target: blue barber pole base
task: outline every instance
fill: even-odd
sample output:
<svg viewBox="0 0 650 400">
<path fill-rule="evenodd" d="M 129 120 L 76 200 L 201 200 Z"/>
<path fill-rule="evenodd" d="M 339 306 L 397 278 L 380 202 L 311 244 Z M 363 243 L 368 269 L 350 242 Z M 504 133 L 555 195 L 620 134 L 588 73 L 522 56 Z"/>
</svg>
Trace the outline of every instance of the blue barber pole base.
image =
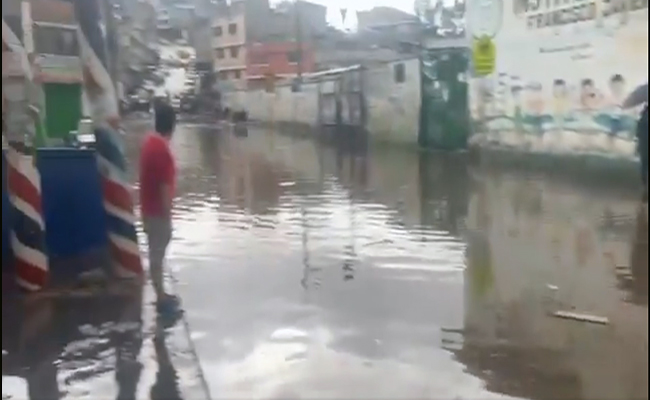
<svg viewBox="0 0 650 400">
<path fill-rule="evenodd" d="M 69 148 L 45 148 L 37 151 L 38 167 L 41 176 L 42 206 L 46 228 L 46 243 L 50 266 L 50 280 L 53 285 L 74 282 L 82 273 L 98 268 L 110 270 L 110 260 L 108 248 L 106 216 L 103 204 L 102 188 L 94 150 L 85 150 Z M 3 274 L 12 273 L 13 259 L 10 243 L 10 235 L 14 212 L 9 200 L 6 180 L 7 166 L 5 153 L 3 150 L 2 250 L 3 262 Z"/>
<path fill-rule="evenodd" d="M 73 280 L 83 273 L 99 267 L 108 269 L 108 247 L 106 217 L 103 202 L 101 182 L 94 150 L 67 148 L 47 148 L 38 150 L 38 166 L 41 176 L 43 209 L 46 226 L 46 239 L 51 271 L 51 279 L 54 284 Z"/>
</svg>

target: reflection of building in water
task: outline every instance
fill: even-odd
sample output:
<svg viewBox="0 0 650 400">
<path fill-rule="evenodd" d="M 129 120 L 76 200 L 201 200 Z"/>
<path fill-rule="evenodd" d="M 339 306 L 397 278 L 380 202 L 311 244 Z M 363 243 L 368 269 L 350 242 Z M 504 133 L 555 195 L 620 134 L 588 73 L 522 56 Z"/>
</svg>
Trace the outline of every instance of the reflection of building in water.
<svg viewBox="0 0 650 400">
<path fill-rule="evenodd" d="M 22 303 L 22 299 L 8 298 L 4 292 L 2 301 L 3 309 L 3 398 L 26 398 L 24 393 L 17 394 L 18 385 L 6 385 L 5 377 L 23 378 L 27 384 L 27 395 L 30 400 L 51 399 L 61 398 L 61 393 L 78 393 L 80 388 L 91 397 L 104 398 L 106 393 L 88 393 L 97 390 L 106 390 L 106 383 L 111 386 L 112 392 L 119 391 L 118 399 L 135 399 L 142 366 L 139 361 L 142 344 L 142 292 L 140 287 L 121 290 L 121 294 L 95 293 L 89 296 L 74 297 L 44 298 L 30 304 Z"/>
<path fill-rule="evenodd" d="M 636 223 L 636 230 L 632 246 L 629 264 L 629 268 L 622 267 L 618 268 L 617 273 L 620 287 L 630 293 L 629 301 L 638 304 L 648 306 L 648 215 L 647 206 L 641 206 L 637 214 Z"/>
<path fill-rule="evenodd" d="M 282 194 L 282 188 L 280 184 L 288 174 L 284 172 L 282 166 L 269 160 L 257 153 L 254 145 L 254 140 L 241 139 L 223 133 L 223 140 L 220 139 L 217 154 L 219 166 L 218 177 L 218 189 L 220 197 L 225 204 L 230 204 L 249 211 L 255 214 L 264 214 L 276 209 Z"/>
<path fill-rule="evenodd" d="M 647 347 L 648 306 L 639 306 L 626 302 L 626 294 L 617 287 L 617 269 L 628 264 L 633 245 L 634 227 L 628 222 L 636 217 L 637 200 L 633 195 L 617 194 L 613 189 L 581 188 L 549 179 L 497 174 L 485 169 L 475 174 L 478 182 L 469 207 L 468 227 L 469 231 L 468 267 L 466 273 L 466 345 L 457 357 L 497 390 L 513 395 L 535 398 L 570 398 L 575 399 L 610 398 L 615 399 L 647 397 L 648 352 Z M 598 327 L 579 322 L 565 321 L 549 316 L 550 311 L 573 310 L 611 319 L 609 327 Z M 613 225 L 602 224 L 606 209 L 613 217 Z M 544 382 L 555 389 L 554 393 L 544 387 Z M 493 373 L 491 377 L 481 374 L 487 369 Z M 497 360 L 489 360 L 489 353 Z"/>
</svg>

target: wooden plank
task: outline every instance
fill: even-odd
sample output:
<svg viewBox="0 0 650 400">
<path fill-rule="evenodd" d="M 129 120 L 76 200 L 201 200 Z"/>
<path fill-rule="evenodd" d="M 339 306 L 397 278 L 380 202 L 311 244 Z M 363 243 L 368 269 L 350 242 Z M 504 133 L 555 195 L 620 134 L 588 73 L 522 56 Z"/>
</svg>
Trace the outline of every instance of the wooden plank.
<svg viewBox="0 0 650 400">
<path fill-rule="evenodd" d="M 553 316 L 558 318 L 583 322 L 602 325 L 609 325 L 609 318 L 591 315 L 574 312 L 568 311 L 558 311 L 553 313 Z"/>
</svg>

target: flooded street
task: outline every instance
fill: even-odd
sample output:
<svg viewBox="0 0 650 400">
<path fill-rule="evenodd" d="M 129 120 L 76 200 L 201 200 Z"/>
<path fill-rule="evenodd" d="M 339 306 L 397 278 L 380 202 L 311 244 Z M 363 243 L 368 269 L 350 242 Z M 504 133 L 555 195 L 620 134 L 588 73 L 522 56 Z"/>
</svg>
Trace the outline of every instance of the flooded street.
<svg viewBox="0 0 650 400">
<path fill-rule="evenodd" d="M 634 183 L 592 184 L 593 179 L 553 177 L 467 164 L 465 158 L 346 144 L 326 145 L 254 128 L 245 139 L 207 129 L 181 127 L 173 140 L 181 174 L 170 258 L 202 367 L 214 398 L 452 398 L 475 399 L 516 397 L 534 399 L 647 399 L 648 334 L 647 285 L 647 217 Z M 549 315 L 559 309 L 609 318 L 607 326 L 558 319 Z"/>
<path fill-rule="evenodd" d="M 112 302 L 109 307 L 121 310 L 115 320 L 144 321 L 141 335 L 126 324 L 127 342 L 88 332 L 85 339 L 68 339 L 66 357 L 54 355 L 49 365 L 59 366 L 58 384 L 63 398 L 184 399 L 214 398 L 297 399 L 357 398 L 362 399 L 648 399 L 648 274 L 647 208 L 642 203 L 635 180 L 604 182 L 589 174 L 571 176 L 537 173 L 479 163 L 464 155 L 420 154 L 412 150 L 366 145 L 360 139 L 325 144 L 268 129 L 252 128 L 246 138 L 200 125 L 179 125 L 172 144 L 179 170 L 173 241 L 167 261 L 185 310 L 186 326 L 156 327 L 149 301 L 138 298 L 123 308 Z M 607 319 L 604 324 L 562 319 L 552 315 L 559 310 Z M 128 146 L 133 168 L 144 126 L 132 126 Z M 23 385 L 3 376 L 3 398 L 27 399 L 16 387 Z M 96 345 L 117 340 L 119 351 L 82 351 L 90 336 Z M 38 382 L 58 381 L 55 372 L 28 372 Z"/>
</svg>

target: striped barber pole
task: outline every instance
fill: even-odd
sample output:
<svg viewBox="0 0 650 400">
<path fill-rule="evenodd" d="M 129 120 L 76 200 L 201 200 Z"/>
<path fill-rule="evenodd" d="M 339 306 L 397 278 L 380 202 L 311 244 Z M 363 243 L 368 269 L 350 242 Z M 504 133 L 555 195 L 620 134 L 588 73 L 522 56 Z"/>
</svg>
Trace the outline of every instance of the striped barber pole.
<svg viewBox="0 0 650 400">
<path fill-rule="evenodd" d="M 131 185 L 128 178 L 126 159 L 122 144 L 122 136 L 118 129 L 119 120 L 114 86 L 101 55 L 103 51 L 103 40 L 96 21 L 87 21 L 93 15 L 97 15 L 96 3 L 92 2 L 77 1 L 75 5 L 80 24 L 78 35 L 83 64 L 84 88 L 92 110 L 93 122 L 95 126 L 96 149 L 102 182 L 105 210 L 107 215 L 109 244 L 113 258 L 114 271 L 117 277 L 126 279 L 141 278 L 144 274 L 139 248 L 135 220 Z"/>
<path fill-rule="evenodd" d="M 126 178 L 126 168 L 124 156 L 119 143 L 119 132 L 110 128 L 102 127 L 95 130 L 97 154 L 99 167 L 101 173 L 104 198 L 104 206 L 107 215 L 109 243 L 117 276 L 123 278 L 136 278 L 143 276 L 143 270 L 135 225 L 134 207 L 131 187 Z"/>
<path fill-rule="evenodd" d="M 33 156 L 27 155 L 15 145 L 10 144 L 7 150 L 7 186 L 9 197 L 14 209 L 14 219 L 11 234 L 11 244 L 15 260 L 14 264 L 17 282 L 20 287 L 30 292 L 38 291 L 46 287 L 48 281 L 49 271 L 45 245 L 45 226 L 41 204 L 41 197 L 40 176 L 34 162 Z"/>
</svg>

